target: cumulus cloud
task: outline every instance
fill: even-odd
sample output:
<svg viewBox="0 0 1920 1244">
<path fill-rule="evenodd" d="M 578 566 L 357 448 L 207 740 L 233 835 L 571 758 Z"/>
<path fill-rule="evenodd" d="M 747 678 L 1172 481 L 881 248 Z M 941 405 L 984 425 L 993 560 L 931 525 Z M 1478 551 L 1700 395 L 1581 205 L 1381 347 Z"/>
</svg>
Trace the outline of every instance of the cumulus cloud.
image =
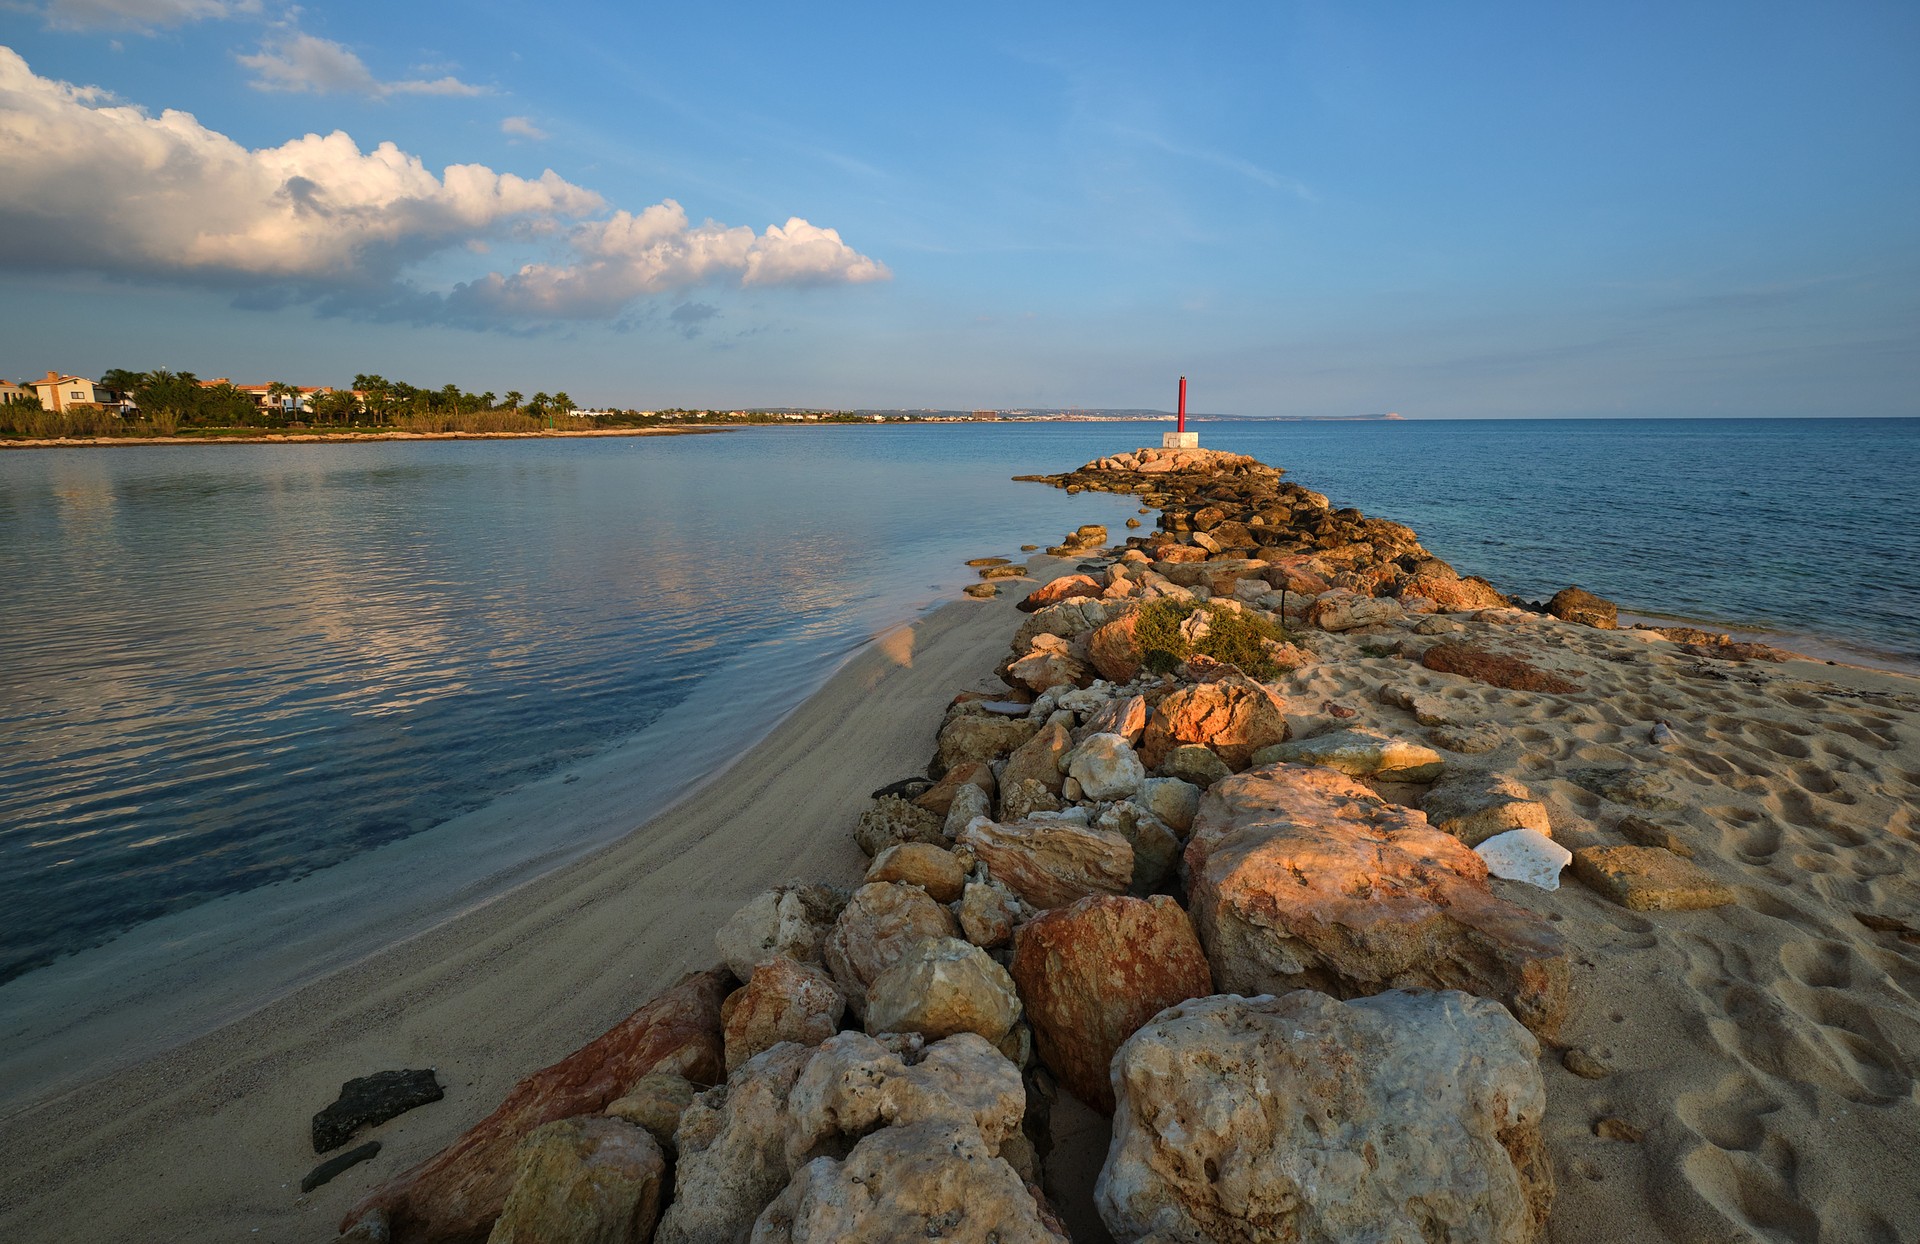
<svg viewBox="0 0 1920 1244">
<path fill-rule="evenodd" d="M 547 139 L 548 134 L 536 126 L 527 116 L 510 116 L 503 119 L 500 126 L 501 132 L 511 138 L 539 141 Z"/>
<path fill-rule="evenodd" d="M 257 90 L 302 93 L 347 93 L 379 98 L 399 94 L 469 96 L 485 94 L 487 90 L 452 77 L 383 81 L 377 78 L 358 56 L 342 44 L 295 30 L 267 39 L 256 54 L 238 56 L 239 62 L 256 74 L 250 85 Z"/>
<path fill-rule="evenodd" d="M 49 0 L 44 10 L 49 25 L 65 29 L 118 29 L 153 30 L 204 20 L 225 18 L 241 13 L 254 13 L 260 10 L 259 0 Z"/>
<path fill-rule="evenodd" d="M 33 170 L 33 176 L 0 178 L 0 265 L 191 281 L 235 288 L 254 306 L 306 301 L 335 312 L 497 325 L 606 316 L 639 297 L 725 280 L 745 286 L 844 283 L 886 279 L 885 267 L 849 247 L 836 232 L 796 218 L 761 233 L 708 221 L 693 226 L 677 201 L 606 215 L 603 197 L 550 171 L 531 179 L 473 164 L 449 165 L 436 176 L 420 159 L 387 142 L 364 152 L 346 133 L 308 134 L 276 147 L 249 149 L 180 111 L 152 114 L 113 102 L 104 92 L 37 77 L 14 51 L 0 46 L 0 167 Z M 445 295 L 415 288 L 406 271 L 424 258 L 486 253 L 490 241 L 531 239 L 558 247 L 562 259 L 468 280 Z M 96 193 L 102 169 L 111 171 L 112 193 Z"/>
</svg>

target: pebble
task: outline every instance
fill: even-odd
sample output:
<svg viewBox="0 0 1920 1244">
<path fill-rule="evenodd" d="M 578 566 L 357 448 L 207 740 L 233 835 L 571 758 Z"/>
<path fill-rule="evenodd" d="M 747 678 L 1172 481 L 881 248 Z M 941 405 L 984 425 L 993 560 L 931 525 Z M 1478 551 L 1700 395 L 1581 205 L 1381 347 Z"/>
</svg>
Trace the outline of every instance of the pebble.
<svg viewBox="0 0 1920 1244">
<path fill-rule="evenodd" d="M 1604 1061 L 1584 1047 L 1575 1046 L 1567 1048 L 1562 1058 L 1563 1064 L 1568 1071 L 1585 1079 L 1596 1080 L 1604 1078 L 1611 1074 L 1612 1068 Z"/>
</svg>

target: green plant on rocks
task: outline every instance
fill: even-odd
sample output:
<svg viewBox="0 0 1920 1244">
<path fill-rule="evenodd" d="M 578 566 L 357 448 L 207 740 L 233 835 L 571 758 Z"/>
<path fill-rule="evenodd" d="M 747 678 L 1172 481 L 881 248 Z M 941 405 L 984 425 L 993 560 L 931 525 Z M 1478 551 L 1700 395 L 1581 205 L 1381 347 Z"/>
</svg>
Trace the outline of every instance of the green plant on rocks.
<svg viewBox="0 0 1920 1244">
<path fill-rule="evenodd" d="M 1142 606 L 1137 617 L 1133 636 L 1143 656 L 1143 667 L 1156 674 L 1169 672 L 1195 654 L 1234 665 L 1252 677 L 1265 680 L 1279 673 L 1267 645 L 1290 640 L 1286 629 L 1262 616 L 1211 602 L 1159 599 Z M 1205 627 L 1196 640 L 1191 620 L 1197 614 L 1203 615 Z"/>
</svg>

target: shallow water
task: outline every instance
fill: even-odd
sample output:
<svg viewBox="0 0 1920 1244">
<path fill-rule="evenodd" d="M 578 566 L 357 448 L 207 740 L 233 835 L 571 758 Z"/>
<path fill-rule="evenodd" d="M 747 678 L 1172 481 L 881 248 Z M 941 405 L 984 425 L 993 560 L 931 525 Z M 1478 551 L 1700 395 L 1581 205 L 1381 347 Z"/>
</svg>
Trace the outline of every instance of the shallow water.
<svg viewBox="0 0 1920 1244">
<path fill-rule="evenodd" d="M 34 451 L 0 454 L 0 981 L 159 914 L 322 867 L 442 822 L 636 734 L 690 701 L 752 703 L 727 729 L 737 746 L 807 695 L 865 637 L 973 580 L 962 559 L 1052 540 L 1080 522 L 1105 522 L 1118 538 L 1130 502 L 1009 481 L 1157 439 L 1158 425 L 1006 425 L 760 429 L 703 437 Z M 1546 422 L 1198 425 L 1207 445 L 1256 454 L 1333 499 L 1412 524 L 1432 551 L 1510 591 L 1540 597 L 1571 581 L 1638 609 L 1819 634 L 1920 661 L 1913 611 L 1920 598 L 1920 421 Z"/>
</svg>

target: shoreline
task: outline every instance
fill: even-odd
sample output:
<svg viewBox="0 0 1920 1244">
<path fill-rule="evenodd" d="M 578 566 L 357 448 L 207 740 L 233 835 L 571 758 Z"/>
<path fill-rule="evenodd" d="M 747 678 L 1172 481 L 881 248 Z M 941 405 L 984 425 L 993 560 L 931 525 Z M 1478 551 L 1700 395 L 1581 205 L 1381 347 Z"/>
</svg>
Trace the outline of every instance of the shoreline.
<svg viewBox="0 0 1920 1244">
<path fill-rule="evenodd" d="M 95 1077 L 66 1073 L 67 1088 L 11 1108 L 0 1120 L 0 1219 L 10 1240 L 66 1239 L 77 1212 L 103 1237 L 198 1239 L 329 1239 L 339 1214 L 384 1176 L 434 1152 L 490 1109 L 519 1076 L 572 1050 L 687 971 L 713 961 L 712 934 L 738 906 L 764 887 L 797 876 L 856 880 L 865 864 L 849 830 L 869 792 L 923 766 L 946 703 L 956 688 L 989 682 L 1023 591 L 983 601 L 953 600 L 864 644 L 761 740 L 619 838 L 493 894 L 476 894 L 429 926 L 338 966 L 175 1047 Z M 308 1196 L 296 1196 L 298 1180 L 314 1163 L 305 1122 L 347 1079 L 380 1066 L 435 1065 L 448 1089 L 446 1102 L 409 1113 L 382 1131 L 385 1153 Z M 115 1184 L 153 1190 L 138 1200 L 114 1193 Z"/>
<path fill-rule="evenodd" d="M 124 448 L 147 446 L 323 444 L 398 441 L 577 439 L 674 435 L 698 435 L 730 431 L 732 427 L 675 425 L 667 427 L 567 430 L 556 429 L 531 432 L 411 432 L 405 431 L 318 433 L 265 433 L 257 435 L 114 437 L 0 439 L 0 449 Z"/>
</svg>

